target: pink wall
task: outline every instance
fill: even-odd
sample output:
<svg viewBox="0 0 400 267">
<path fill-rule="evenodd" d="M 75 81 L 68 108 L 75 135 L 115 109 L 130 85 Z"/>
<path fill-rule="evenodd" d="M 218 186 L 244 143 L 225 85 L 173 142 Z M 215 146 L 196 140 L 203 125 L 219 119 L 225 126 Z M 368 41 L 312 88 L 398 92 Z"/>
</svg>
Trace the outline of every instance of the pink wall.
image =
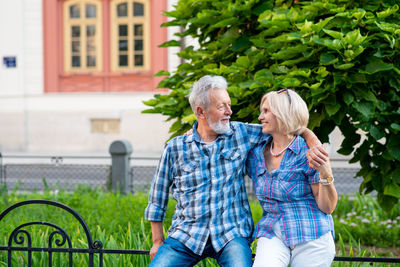
<svg viewBox="0 0 400 267">
<path fill-rule="evenodd" d="M 150 1 L 151 15 L 151 34 L 150 38 L 151 46 L 150 50 L 151 58 L 151 64 L 150 71 L 138 73 L 112 73 L 110 69 L 111 60 L 110 49 L 110 0 L 102 0 L 103 8 L 103 72 L 92 74 L 65 74 L 63 71 L 63 31 L 62 24 L 63 18 L 62 5 L 65 0 L 43 0 L 44 50 L 44 89 L 45 93 L 56 92 L 100 92 L 145 91 L 154 91 L 161 78 L 152 76 L 160 70 L 167 70 L 168 66 L 168 59 L 167 48 L 160 48 L 157 46 L 167 40 L 167 29 L 159 26 L 166 21 L 166 17 L 162 15 L 163 11 L 167 10 L 167 0 L 154 0 Z"/>
</svg>

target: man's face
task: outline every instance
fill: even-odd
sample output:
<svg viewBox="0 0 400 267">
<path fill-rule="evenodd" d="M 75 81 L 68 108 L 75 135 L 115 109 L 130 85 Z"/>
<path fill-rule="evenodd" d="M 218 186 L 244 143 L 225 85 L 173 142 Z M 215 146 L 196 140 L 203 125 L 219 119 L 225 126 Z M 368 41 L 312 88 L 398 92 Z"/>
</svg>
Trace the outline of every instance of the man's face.
<svg viewBox="0 0 400 267">
<path fill-rule="evenodd" d="M 209 93 L 210 101 L 210 105 L 207 111 L 206 110 L 208 126 L 218 134 L 224 134 L 230 130 L 229 123 L 230 116 L 232 115 L 231 104 L 230 98 L 228 92 L 225 90 L 211 90 Z"/>
</svg>

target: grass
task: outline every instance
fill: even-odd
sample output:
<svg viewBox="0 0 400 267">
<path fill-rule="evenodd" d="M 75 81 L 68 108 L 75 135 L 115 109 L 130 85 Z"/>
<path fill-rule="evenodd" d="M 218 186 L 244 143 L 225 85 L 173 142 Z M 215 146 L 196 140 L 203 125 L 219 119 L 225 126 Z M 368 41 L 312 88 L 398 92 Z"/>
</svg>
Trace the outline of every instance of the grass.
<svg viewBox="0 0 400 267">
<path fill-rule="evenodd" d="M 130 195 L 113 194 L 102 190 L 95 190 L 81 187 L 72 192 L 52 190 L 47 190 L 43 193 L 29 193 L 21 194 L 14 191 L 10 192 L 4 189 L 0 193 L 0 211 L 15 203 L 30 199 L 45 199 L 60 202 L 67 205 L 79 213 L 88 225 L 94 240 L 101 240 L 105 249 L 140 249 L 149 250 L 151 246 L 151 231 L 149 222 L 143 220 L 143 213 L 147 203 L 147 194 L 141 193 Z M 335 221 L 337 256 L 347 256 L 398 257 L 399 237 L 399 226 L 397 217 L 400 212 L 399 204 L 391 213 L 386 213 L 380 208 L 375 199 L 371 197 L 358 195 L 353 200 L 346 197 L 340 199 L 338 206 L 333 216 Z M 72 215 L 58 208 L 39 205 L 31 205 L 18 208 L 4 218 L 0 223 L 0 245 L 5 246 L 8 241 L 8 236 L 17 226 L 29 221 L 44 221 L 53 222 L 65 230 L 69 235 L 75 248 L 87 248 L 88 246 L 83 229 Z M 109 254 L 104 256 L 104 266 L 147 266 L 149 262 L 149 256 Z M 32 235 L 32 246 L 46 247 L 52 230 L 47 227 L 39 226 L 33 226 L 28 230 Z M 28 261 L 26 253 L 14 252 L 13 257 L 13 266 L 21 266 Z M 34 266 L 47 266 L 47 255 L 43 253 L 33 253 Z M 165 234 L 170 225 L 175 203 L 170 201 L 167 212 L 164 227 Z M 250 202 L 254 220 L 258 221 L 262 215 L 258 202 L 254 200 Z M 74 254 L 74 266 L 87 266 L 87 255 L 81 254 Z M 56 253 L 62 255 L 54 255 L 53 266 L 67 266 L 65 253 Z M 335 262 L 332 266 L 370 266 L 369 263 L 350 263 Z M 217 266 L 215 260 L 207 259 L 198 264 L 198 266 Z M 0 266 L 6 266 L 6 255 L 3 251 L 0 255 Z M 385 264 L 376 264 L 372 266 L 388 266 Z M 95 256 L 95 267 L 98 260 Z M 52 247 L 56 247 L 55 242 Z"/>
</svg>

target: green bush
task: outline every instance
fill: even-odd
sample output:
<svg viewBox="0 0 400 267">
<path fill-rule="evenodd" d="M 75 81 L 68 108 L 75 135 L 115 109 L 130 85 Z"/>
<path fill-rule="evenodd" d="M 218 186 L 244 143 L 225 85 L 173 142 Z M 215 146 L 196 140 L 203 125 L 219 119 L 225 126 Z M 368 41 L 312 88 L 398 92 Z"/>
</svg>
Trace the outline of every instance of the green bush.
<svg viewBox="0 0 400 267">
<path fill-rule="evenodd" d="M 77 211 L 86 222 L 92 234 L 93 240 L 101 240 L 105 249 L 140 249 L 149 250 L 152 244 L 150 223 L 142 219 L 144 210 L 147 205 L 147 193 L 138 193 L 134 195 L 123 195 L 110 193 L 99 190 L 81 188 L 73 192 L 59 191 L 48 191 L 43 194 L 22 194 L 2 192 L 0 206 L 1 211 L 15 203 L 31 199 L 45 199 L 63 203 Z M 373 246 L 389 250 L 381 256 L 395 256 L 389 252 L 392 248 L 398 248 L 400 244 L 398 239 L 400 228 L 399 220 L 400 204 L 396 205 L 391 214 L 383 211 L 374 198 L 357 195 L 353 200 L 346 197 L 341 198 L 333 215 L 335 224 L 337 250 L 339 256 L 379 256 L 376 252 L 366 249 L 365 246 Z M 18 208 L 6 216 L 0 223 L 0 246 L 6 246 L 9 235 L 17 226 L 27 222 L 36 221 L 44 221 L 53 223 L 64 229 L 71 238 L 74 248 L 87 248 L 87 242 L 83 230 L 75 219 L 68 213 L 58 208 L 40 205 L 30 205 Z M 130 255 L 104 255 L 105 266 L 147 266 L 149 262 L 148 256 Z M 33 246 L 47 247 L 48 237 L 53 229 L 46 227 L 36 226 L 28 230 L 32 236 Z M 251 199 L 250 204 L 254 220 L 256 222 L 262 217 L 262 210 L 257 200 Z M 175 203 L 170 200 L 164 225 L 165 236 L 170 225 Z M 45 266 L 47 259 L 46 254 L 38 252 L 32 254 L 36 266 Z M 88 256 L 83 254 L 74 254 L 74 266 L 87 266 Z M 15 253 L 13 258 L 15 266 L 20 266 L 22 262 L 27 262 L 27 253 Z M 57 266 L 66 266 L 66 255 L 55 254 L 53 263 Z M 206 259 L 197 266 L 217 266 L 214 260 Z M 0 266 L 6 265 L 7 252 L 1 252 L 0 257 Z M 251 248 L 255 249 L 256 243 L 254 242 Z M 333 266 L 341 266 L 338 262 Z M 357 254 L 353 249 L 357 249 Z"/>
<path fill-rule="evenodd" d="M 360 191 L 368 193 L 376 189 L 379 203 L 388 211 L 400 199 L 400 139 L 398 135 L 400 128 L 400 46 L 399 42 L 400 26 L 399 0 L 368 0 L 358 1 L 342 0 L 298 1 L 246 0 L 236 1 L 180 0 L 174 10 L 164 13 L 172 19 L 162 26 L 180 26 L 184 30 L 176 35 L 179 39 L 165 42 L 162 47 L 180 46 L 180 37 L 192 37 L 199 42 L 199 49 L 189 46 L 177 55 L 187 61 L 180 65 L 175 73 L 159 72 L 159 76 L 166 76 L 157 87 L 172 89 L 168 95 L 157 95 L 144 103 L 152 107 L 146 113 L 160 113 L 175 121 L 170 129 L 172 136 L 181 134 L 189 129 L 195 120 L 186 98 L 191 85 L 204 74 L 221 75 L 228 79 L 234 119 L 247 122 L 257 122 L 260 97 L 267 91 L 286 87 L 293 88 L 307 101 L 310 112 L 309 128 L 314 130 L 322 141 L 327 142 L 329 134 L 337 125 L 345 137 L 338 152 L 348 156 L 354 152 L 351 162 L 360 162 L 362 168 L 358 174 L 364 178 Z"/>
<path fill-rule="evenodd" d="M 340 233 L 345 243 L 351 243 L 352 240 L 359 242 L 364 246 L 373 246 L 383 248 L 396 248 L 400 247 L 400 238 L 396 238 L 400 236 L 400 204 L 395 205 L 390 213 L 385 212 L 380 206 L 375 198 L 367 196 L 356 195 L 354 199 L 350 200 L 348 196 L 343 196 L 339 201 L 336 209 L 333 215 L 335 225 L 336 239 L 338 239 Z"/>
</svg>

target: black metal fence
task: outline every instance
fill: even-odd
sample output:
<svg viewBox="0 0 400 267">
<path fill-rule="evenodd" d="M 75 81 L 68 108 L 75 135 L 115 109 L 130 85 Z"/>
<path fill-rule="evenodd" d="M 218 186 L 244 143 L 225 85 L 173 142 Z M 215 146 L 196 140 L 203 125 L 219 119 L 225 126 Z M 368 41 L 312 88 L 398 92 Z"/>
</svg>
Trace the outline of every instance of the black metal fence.
<svg viewBox="0 0 400 267">
<path fill-rule="evenodd" d="M 89 156 L 85 157 L 65 156 L 21 156 L 9 155 L 5 156 L 0 154 L 0 183 L 6 186 L 10 189 L 17 188 L 24 191 L 36 190 L 40 191 L 48 188 L 55 189 L 74 190 L 77 186 L 82 185 L 88 186 L 92 188 L 110 188 L 112 176 L 111 171 L 112 170 L 111 157 L 99 157 Z M 156 169 L 159 158 L 155 157 L 130 157 L 129 179 L 128 191 L 133 193 L 139 191 L 148 191 Z M 352 194 L 357 191 L 362 181 L 362 177 L 354 178 L 359 169 L 345 167 L 337 168 L 333 167 L 333 172 L 335 179 L 335 185 L 337 190 L 340 195 L 347 194 Z M 247 192 L 250 194 L 254 191 L 250 179 L 246 179 Z"/>
<path fill-rule="evenodd" d="M 149 250 L 131 250 L 109 249 L 103 248 L 102 242 L 98 240 L 93 241 L 90 230 L 82 217 L 75 211 L 71 208 L 61 203 L 45 200 L 29 200 L 17 203 L 4 210 L 0 215 L 0 221 L 11 212 L 19 207 L 34 204 L 38 204 L 54 206 L 60 208 L 73 216 L 84 230 L 84 234 L 87 242 L 87 247 L 79 248 L 74 247 L 69 234 L 61 227 L 50 222 L 42 221 L 34 221 L 21 224 L 14 229 L 8 237 L 8 241 L 6 246 L 0 246 L 0 251 L 7 251 L 7 266 L 12 266 L 13 260 L 13 255 L 18 251 L 28 253 L 27 262 L 19 262 L 20 266 L 37 266 L 32 260 L 32 253 L 47 253 L 48 257 L 47 265 L 50 267 L 53 266 L 53 253 L 68 253 L 68 266 L 73 267 L 73 254 L 82 253 L 88 255 L 88 266 L 93 267 L 97 256 L 99 266 L 103 266 L 103 257 L 109 254 L 120 254 L 143 255 L 149 254 Z M 48 238 L 47 246 L 38 247 L 32 246 L 33 240 L 37 233 L 32 234 L 27 229 L 33 225 L 39 225 L 46 226 L 52 229 Z M 383 258 L 361 257 L 335 257 L 333 261 L 360 262 L 372 262 L 391 263 L 400 263 L 400 258 Z"/>
<path fill-rule="evenodd" d="M 27 261 L 22 264 L 24 266 L 36 266 L 32 261 L 32 253 L 37 252 L 48 253 L 48 267 L 53 266 L 53 253 L 68 253 L 68 266 L 73 267 L 73 253 L 83 253 L 88 255 L 88 266 L 94 266 L 94 256 L 98 257 L 99 266 L 103 266 L 103 254 L 131 254 L 133 255 L 148 254 L 150 251 L 142 250 L 130 250 L 108 249 L 104 249 L 101 241 L 97 240 L 93 241 L 92 235 L 86 223 L 80 215 L 71 208 L 61 203 L 45 200 L 30 200 L 17 203 L 4 210 L 0 215 L 0 222 L 10 212 L 19 207 L 27 205 L 36 204 L 50 205 L 60 208 L 73 215 L 75 219 L 79 221 L 80 226 L 84 229 L 84 233 L 87 241 L 88 247 L 84 248 L 77 248 L 73 246 L 70 236 L 63 228 L 50 222 L 42 221 L 36 221 L 24 223 L 16 227 L 9 236 L 7 246 L 0 246 L 0 251 L 7 251 L 7 266 L 12 266 L 12 262 L 13 252 L 20 251 L 26 252 L 28 254 Z M 32 242 L 35 235 L 32 235 L 26 228 L 33 225 L 43 225 L 52 228 L 48 238 L 47 247 L 36 247 L 32 246 Z"/>
</svg>

